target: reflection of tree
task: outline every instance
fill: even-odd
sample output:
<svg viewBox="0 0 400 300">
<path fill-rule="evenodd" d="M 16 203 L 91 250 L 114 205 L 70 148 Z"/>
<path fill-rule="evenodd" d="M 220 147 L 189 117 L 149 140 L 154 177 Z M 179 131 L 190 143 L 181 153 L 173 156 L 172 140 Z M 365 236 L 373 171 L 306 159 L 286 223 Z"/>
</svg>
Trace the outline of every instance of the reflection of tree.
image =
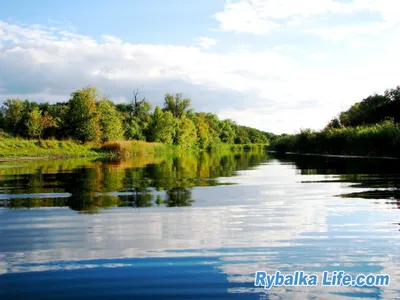
<svg viewBox="0 0 400 300">
<path fill-rule="evenodd" d="M 152 207 L 153 205 L 154 195 L 151 191 L 146 189 L 146 188 L 135 188 L 130 191 L 128 195 L 120 195 L 119 198 L 121 202 L 122 200 L 123 206 L 130 206 L 138 208 L 141 207 Z"/>
<path fill-rule="evenodd" d="M 50 207 L 63 207 L 68 205 L 67 202 L 67 198 L 41 198 L 36 197 L 32 198 L 24 199 L 19 198 L 17 199 L 13 199 L 10 201 L 5 202 L 5 206 L 12 208 L 29 208 Z"/>
<path fill-rule="evenodd" d="M 106 195 L 102 195 L 98 196 L 93 193 L 75 193 L 77 194 L 72 194 L 72 196 L 68 198 L 67 205 L 72 209 L 76 211 L 87 212 L 91 211 L 94 212 L 98 212 L 99 207 L 104 209 L 118 206 L 122 203 L 118 197 Z"/>
<path fill-rule="evenodd" d="M 205 153 L 184 154 L 156 157 L 158 158 L 138 157 L 127 161 L 107 162 L 78 160 L 74 161 L 62 161 L 28 162 L 20 168 L 0 168 L 0 187 L 5 193 L 17 195 L 25 194 L 52 193 L 70 193 L 70 198 L 57 198 L 57 194 L 53 198 L 18 199 L 11 199 L 9 207 L 68 206 L 75 211 L 95 213 L 101 208 L 120 206 L 143 207 L 149 207 L 163 204 L 168 207 L 179 206 L 190 206 L 194 201 L 191 194 L 191 188 L 198 186 L 214 186 L 220 184 L 218 178 L 235 176 L 238 170 L 250 169 L 268 159 L 267 154 L 262 151 L 237 153 L 228 151 L 223 153 Z M 157 193 L 165 190 L 165 200 Z"/>
<path fill-rule="evenodd" d="M 191 206 L 194 201 L 192 198 L 192 193 L 190 189 L 186 188 L 178 187 L 174 188 L 166 191 L 166 198 L 164 202 L 167 207 L 176 207 Z"/>
<path fill-rule="evenodd" d="M 321 180 L 317 182 L 343 182 L 354 183 L 350 187 L 365 188 L 369 190 L 354 193 L 349 193 L 340 195 L 341 197 L 350 198 L 360 198 L 382 200 L 392 200 L 384 202 L 387 204 L 393 204 L 400 209 L 400 180 L 399 171 L 400 163 L 398 160 L 380 159 L 354 158 L 335 157 L 325 156 L 290 155 L 278 155 L 277 157 L 281 162 L 294 163 L 296 169 L 300 170 L 300 174 L 305 175 L 337 175 L 336 179 Z M 380 190 L 370 190 L 371 188 L 378 189 Z M 314 184 L 317 181 L 312 181 Z"/>
<path fill-rule="evenodd" d="M 384 175 L 388 175 L 397 174 L 400 166 L 400 161 L 396 160 L 386 159 L 349 158 L 322 156 L 301 155 L 276 155 L 280 162 L 295 164 L 296 169 L 300 170 L 301 174 L 308 175 L 316 174 L 327 175 L 364 175 L 368 174 L 371 175 L 375 174 Z"/>
</svg>

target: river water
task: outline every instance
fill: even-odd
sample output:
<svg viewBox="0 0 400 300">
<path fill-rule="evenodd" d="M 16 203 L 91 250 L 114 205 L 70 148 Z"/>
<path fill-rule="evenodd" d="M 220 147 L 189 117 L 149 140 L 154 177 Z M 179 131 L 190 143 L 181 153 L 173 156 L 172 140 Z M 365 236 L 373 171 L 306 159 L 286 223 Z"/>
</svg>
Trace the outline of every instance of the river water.
<svg viewBox="0 0 400 300">
<path fill-rule="evenodd" d="M 17 162 L 0 163 L 0 299 L 151 299 L 400 299 L 400 163 L 393 160 L 375 160 L 291 155 L 280 158 L 262 151 L 237 153 L 184 155 L 152 158 L 147 157 L 117 162 L 91 161 L 87 159 Z M 342 270 L 350 274 L 382 273 L 391 275 L 390 285 L 383 287 L 305 286 L 293 287 L 275 286 L 268 290 L 254 286 L 255 271 L 291 273 L 301 270 L 308 274 Z"/>
</svg>

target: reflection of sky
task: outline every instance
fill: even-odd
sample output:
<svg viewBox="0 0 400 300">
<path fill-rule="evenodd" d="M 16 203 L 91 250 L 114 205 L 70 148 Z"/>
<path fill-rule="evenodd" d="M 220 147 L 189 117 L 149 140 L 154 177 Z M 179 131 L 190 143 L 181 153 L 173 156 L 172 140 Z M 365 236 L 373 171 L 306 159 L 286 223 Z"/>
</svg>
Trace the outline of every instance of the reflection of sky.
<svg viewBox="0 0 400 300">
<path fill-rule="evenodd" d="M 0 219 L 0 270 L 1 274 L 65 269 L 65 270 L 131 266 L 135 262 L 123 261 L 124 258 L 153 257 L 204 257 L 204 262 L 208 256 L 217 269 L 225 274 L 229 282 L 235 282 L 239 285 L 231 287 L 230 292 L 251 292 L 252 288 L 248 284 L 241 287 L 240 283 L 251 283 L 256 270 L 292 272 L 298 269 L 320 273 L 326 269 L 332 271 L 342 269 L 351 273 L 389 273 L 392 277 L 391 287 L 377 290 L 383 292 L 378 296 L 385 299 L 396 299 L 395 291 L 399 292 L 399 236 L 399 210 L 389 210 L 390 206 L 359 198 L 349 199 L 331 196 L 358 190 L 342 183 L 301 183 L 301 181 L 325 179 L 321 176 L 299 176 L 291 165 L 281 165 L 275 163 L 261 165 L 253 170 L 239 172 L 238 176 L 221 180 L 235 182 L 239 185 L 195 188 L 192 195 L 196 201 L 193 207 L 177 208 L 143 208 L 139 209 L 123 208 L 104 210 L 98 215 L 79 214 L 66 208 L 19 210 L 5 210 Z M 313 288 L 293 288 L 289 291 L 282 288 L 273 288 L 276 297 L 284 293 L 289 298 L 296 291 L 296 299 L 308 299 L 311 294 L 318 295 L 318 299 L 336 299 L 329 289 Z M 376 289 L 334 288 L 337 298 L 344 299 L 360 293 L 376 293 Z"/>
</svg>

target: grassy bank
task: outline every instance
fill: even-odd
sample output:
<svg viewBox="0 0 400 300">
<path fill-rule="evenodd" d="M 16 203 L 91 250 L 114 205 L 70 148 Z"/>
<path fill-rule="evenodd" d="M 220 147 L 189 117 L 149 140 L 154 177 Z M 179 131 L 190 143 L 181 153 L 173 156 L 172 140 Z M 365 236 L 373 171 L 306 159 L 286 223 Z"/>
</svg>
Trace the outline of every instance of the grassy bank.
<svg viewBox="0 0 400 300">
<path fill-rule="evenodd" d="M 184 153 L 193 152 L 197 152 L 200 150 L 195 148 L 188 149 L 177 146 L 165 145 L 161 143 L 153 143 L 141 141 L 119 141 L 107 142 L 103 144 L 88 143 L 84 144 L 70 140 L 62 141 L 53 139 L 45 140 L 29 140 L 18 138 L 8 137 L 4 137 L 0 139 L 0 160 L 40 158 L 69 157 L 93 157 L 113 159 L 130 158 L 142 156 L 152 156 L 160 154 L 168 154 L 184 152 Z M 212 152 L 219 152 L 249 150 L 264 150 L 267 144 L 248 144 L 242 145 L 222 144 L 218 144 L 208 150 Z"/>
<path fill-rule="evenodd" d="M 66 156 L 71 157 L 99 157 L 105 154 L 97 150 L 95 145 L 90 143 L 84 144 L 77 143 L 73 141 L 43 140 L 40 141 L 36 140 L 29 140 L 18 138 L 0 138 L 0 160 L 7 158 L 19 158 L 23 157 L 27 158 L 40 157 L 62 157 Z"/>
<path fill-rule="evenodd" d="M 268 149 L 276 151 L 280 153 L 290 152 L 305 153 L 343 155 L 378 156 L 400 157 L 400 126 L 392 121 L 386 121 L 381 123 L 369 126 L 345 127 L 328 129 L 321 131 L 303 130 L 298 134 L 283 136 L 272 142 Z"/>
<path fill-rule="evenodd" d="M 124 141 L 108 142 L 103 144 L 85 143 L 85 144 L 69 140 L 65 141 L 52 140 L 29 140 L 18 138 L 13 138 L 9 137 L 0 139 L 0 160 L 16 159 L 23 158 L 27 159 L 32 158 L 77 157 L 87 157 L 110 158 L 128 158 L 147 155 L 154 155 L 159 153 L 172 152 L 176 150 L 172 147 L 168 147 L 160 143 L 149 143 L 141 141 Z"/>
</svg>

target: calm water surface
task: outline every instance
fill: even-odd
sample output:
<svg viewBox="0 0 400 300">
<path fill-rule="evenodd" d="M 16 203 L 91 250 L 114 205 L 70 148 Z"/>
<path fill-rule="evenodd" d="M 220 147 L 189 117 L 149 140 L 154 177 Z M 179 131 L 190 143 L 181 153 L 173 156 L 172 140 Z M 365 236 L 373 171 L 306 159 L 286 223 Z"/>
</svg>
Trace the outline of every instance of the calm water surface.
<svg viewBox="0 0 400 300">
<path fill-rule="evenodd" d="M 107 162 L 80 160 L 14 162 L 0 164 L 0 299 L 113 299 L 122 297 L 132 299 L 150 298 L 173 299 L 400 299 L 400 192 L 400 164 L 396 161 L 293 156 L 277 157 L 263 152 L 249 153 L 210 155 L 205 154 L 155 158 L 144 158 L 119 162 Z M 268 291 L 253 285 L 256 270 L 289 273 L 299 270 L 320 274 L 324 271 L 343 270 L 350 273 L 384 273 L 392 275 L 390 287 L 274 287 Z"/>
</svg>

